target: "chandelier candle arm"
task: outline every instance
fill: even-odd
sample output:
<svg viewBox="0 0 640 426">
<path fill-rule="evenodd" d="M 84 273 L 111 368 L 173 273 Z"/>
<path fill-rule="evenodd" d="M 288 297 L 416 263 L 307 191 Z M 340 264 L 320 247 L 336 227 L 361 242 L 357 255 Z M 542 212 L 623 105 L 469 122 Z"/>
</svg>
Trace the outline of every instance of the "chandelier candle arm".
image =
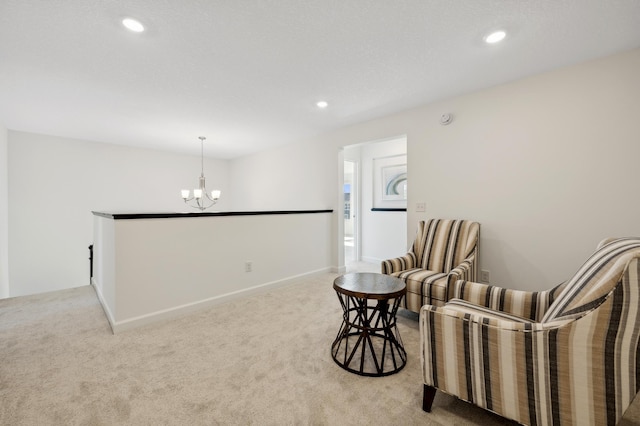
<svg viewBox="0 0 640 426">
<path fill-rule="evenodd" d="M 221 195 L 221 190 L 214 190 L 209 193 L 206 188 L 206 180 L 204 174 L 204 165 L 203 144 L 205 139 L 204 135 L 199 137 L 201 144 L 201 174 L 199 178 L 199 188 L 193 189 L 193 197 L 190 190 L 181 190 L 181 195 L 185 203 L 202 211 L 216 204 Z M 190 202 L 195 200 L 195 204 Z"/>
</svg>

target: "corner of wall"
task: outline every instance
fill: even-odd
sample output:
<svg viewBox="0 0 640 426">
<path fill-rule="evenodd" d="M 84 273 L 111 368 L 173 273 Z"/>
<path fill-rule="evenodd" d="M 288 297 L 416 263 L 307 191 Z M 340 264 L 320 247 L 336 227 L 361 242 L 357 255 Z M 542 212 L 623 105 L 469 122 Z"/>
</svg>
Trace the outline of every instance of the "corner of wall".
<svg viewBox="0 0 640 426">
<path fill-rule="evenodd" d="M 8 298 L 10 294 L 8 266 L 8 131 L 4 126 L 0 125 L 0 298 Z"/>
</svg>

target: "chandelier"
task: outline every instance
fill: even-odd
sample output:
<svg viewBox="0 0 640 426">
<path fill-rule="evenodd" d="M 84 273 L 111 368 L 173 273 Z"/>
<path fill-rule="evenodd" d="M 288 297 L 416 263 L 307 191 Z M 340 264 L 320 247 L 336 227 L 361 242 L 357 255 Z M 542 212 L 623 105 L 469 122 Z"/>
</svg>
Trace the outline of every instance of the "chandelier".
<svg viewBox="0 0 640 426">
<path fill-rule="evenodd" d="M 181 193 L 184 202 L 189 205 L 202 211 L 214 205 L 221 196 L 221 190 L 214 190 L 209 193 L 206 188 L 204 172 L 203 171 L 203 146 L 205 138 L 207 137 L 201 136 L 199 138 L 201 142 L 201 174 L 199 178 L 199 188 L 193 190 L 193 194 L 192 196 L 190 190 L 182 190 Z"/>
</svg>

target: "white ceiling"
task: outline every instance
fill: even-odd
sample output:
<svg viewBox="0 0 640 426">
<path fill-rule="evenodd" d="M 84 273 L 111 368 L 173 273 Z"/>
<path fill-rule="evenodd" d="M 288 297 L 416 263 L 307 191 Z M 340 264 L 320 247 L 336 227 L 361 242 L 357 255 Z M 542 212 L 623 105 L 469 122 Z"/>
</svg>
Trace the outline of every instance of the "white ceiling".
<svg viewBox="0 0 640 426">
<path fill-rule="evenodd" d="M 230 159 L 290 142 L 302 141 L 325 132 L 441 99 L 617 52 L 640 47 L 640 0 L 109 0 L 0 0 L 0 123 L 9 129 L 82 139 L 199 154 L 199 135 L 207 136 L 206 155 Z M 499 45 L 485 45 L 481 39 L 489 30 L 504 27 L 509 37 Z M 139 19 L 148 30 L 140 34 L 129 32 L 119 22 L 128 15 Z M 324 111 L 314 105 L 319 99 L 330 102 Z"/>
</svg>

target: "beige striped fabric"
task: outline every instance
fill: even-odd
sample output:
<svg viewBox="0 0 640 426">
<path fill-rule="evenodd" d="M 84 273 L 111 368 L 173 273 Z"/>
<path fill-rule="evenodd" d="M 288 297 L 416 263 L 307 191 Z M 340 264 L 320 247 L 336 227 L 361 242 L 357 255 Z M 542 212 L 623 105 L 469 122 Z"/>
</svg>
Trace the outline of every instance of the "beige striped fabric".
<svg viewBox="0 0 640 426">
<path fill-rule="evenodd" d="M 472 303 L 468 301 L 454 298 L 448 301 L 443 308 L 447 312 L 448 316 L 452 314 L 448 311 L 453 311 L 457 313 L 468 314 L 478 319 L 482 320 L 486 318 L 503 321 L 507 321 L 521 323 L 534 323 L 530 319 L 503 311 L 493 309 Z"/>
<path fill-rule="evenodd" d="M 383 261 L 381 267 L 382 273 L 398 277 L 404 280 L 407 286 L 407 293 L 402 306 L 417 313 L 424 304 L 443 305 L 449 298 L 450 285 L 459 279 L 472 280 L 477 280 L 477 266 L 479 231 L 479 224 L 468 220 L 432 219 L 419 222 L 416 238 L 409 253 L 401 257 Z"/>
<path fill-rule="evenodd" d="M 618 282 L 624 268 L 636 250 L 640 248 L 640 240 L 628 238 L 621 238 L 600 245 L 596 252 L 585 262 L 560 294 L 557 300 L 544 316 L 542 322 L 575 315 L 579 315 L 582 311 L 591 309 L 600 304 Z"/>
<path fill-rule="evenodd" d="M 479 283 L 458 280 L 454 284 L 450 293 L 450 297 L 465 300 L 474 304 L 486 307 L 492 310 L 496 310 L 533 321 L 541 321 L 550 304 L 555 300 L 566 284 L 563 283 L 552 289 L 538 292 L 529 292 L 503 288 Z"/>
<path fill-rule="evenodd" d="M 615 425 L 635 397 L 640 385 L 640 360 L 639 345 L 640 323 L 640 238 L 626 238 L 611 241 L 599 248 L 571 280 L 549 291 L 536 294 L 498 288 L 470 282 L 458 281 L 453 292 L 458 298 L 442 307 L 424 306 L 420 312 L 421 350 L 425 396 L 430 387 L 449 393 L 500 415 L 528 425 Z"/>
</svg>

